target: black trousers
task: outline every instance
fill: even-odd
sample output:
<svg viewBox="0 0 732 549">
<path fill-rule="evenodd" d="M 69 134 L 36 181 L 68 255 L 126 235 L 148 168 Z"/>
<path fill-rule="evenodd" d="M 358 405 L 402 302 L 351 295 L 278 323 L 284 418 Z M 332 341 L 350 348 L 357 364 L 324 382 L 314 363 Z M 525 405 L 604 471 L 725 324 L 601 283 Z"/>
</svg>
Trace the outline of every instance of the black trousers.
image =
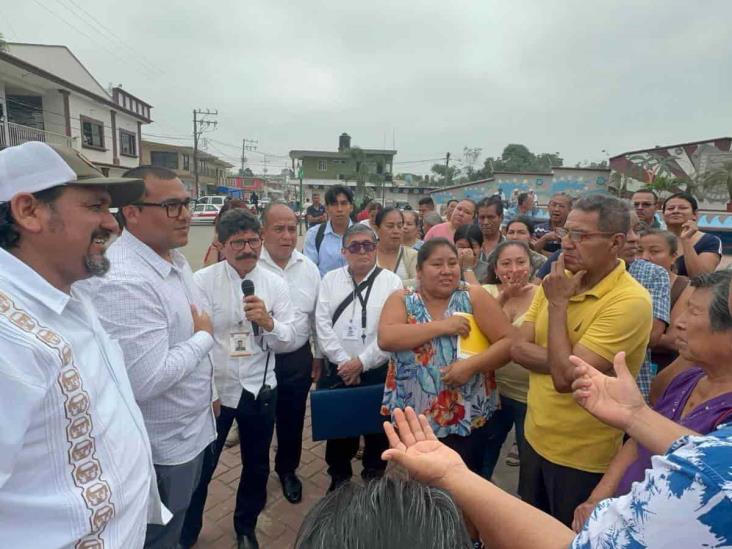
<svg viewBox="0 0 732 549">
<path fill-rule="evenodd" d="M 269 452 L 274 430 L 277 391 L 275 387 L 273 396 L 275 400 L 267 407 L 262 407 L 252 394 L 243 389 L 237 408 L 222 406 L 220 415 L 217 419 L 217 438 L 214 444 L 214 451 L 206 454 L 210 456 L 204 464 L 201 479 L 194 493 L 186 515 L 180 542 L 185 547 L 193 545 L 197 539 L 202 527 L 203 515 L 209 483 L 213 475 L 228 434 L 235 418 L 239 429 L 242 466 L 242 473 L 237 491 L 234 515 L 234 528 L 238 536 L 254 532 L 258 516 L 265 506 L 267 497 L 267 481 L 270 473 Z"/>
<path fill-rule="evenodd" d="M 331 439 L 326 442 L 326 451 L 325 460 L 328 466 L 328 474 L 333 478 L 339 480 L 348 480 L 353 474 L 351 462 L 356 455 L 360 444 L 360 437 L 350 437 L 352 438 Z M 381 459 L 382 452 L 388 448 L 388 440 L 383 432 L 375 434 L 364 435 L 364 447 L 363 460 L 364 474 L 386 470 L 386 462 Z M 367 385 L 384 384 L 386 379 L 386 365 L 366 371 L 361 377 L 361 385 Z M 319 387 L 331 387 L 339 383 L 335 370 L 337 366 L 327 362 L 325 375 L 319 382 Z"/>
<path fill-rule="evenodd" d="M 592 473 L 555 464 L 543 458 L 526 441 L 522 449 L 518 491 L 522 500 L 549 514 L 571 528 L 575 508 L 580 504 L 585 502 L 602 477 L 603 473 Z"/>
<path fill-rule="evenodd" d="M 290 473 L 294 473 L 299 466 L 302 449 L 302 440 L 307 398 L 312 384 L 312 355 L 309 341 L 303 347 L 291 353 L 277 354 L 275 369 L 278 395 L 276 409 L 276 419 L 277 449 L 275 459 L 275 471 L 281 476 Z"/>
</svg>

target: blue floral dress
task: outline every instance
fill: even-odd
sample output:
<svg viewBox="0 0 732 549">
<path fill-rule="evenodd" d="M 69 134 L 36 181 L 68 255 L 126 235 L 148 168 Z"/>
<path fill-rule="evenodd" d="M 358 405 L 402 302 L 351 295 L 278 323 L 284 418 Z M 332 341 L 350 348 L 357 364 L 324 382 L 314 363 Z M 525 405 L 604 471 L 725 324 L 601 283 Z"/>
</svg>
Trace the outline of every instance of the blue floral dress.
<svg viewBox="0 0 732 549">
<path fill-rule="evenodd" d="M 411 350 L 392 353 L 389 363 L 382 407 L 382 415 L 390 415 L 395 408 L 413 407 L 417 413 L 426 415 L 438 439 L 451 435 L 469 436 L 472 430 L 483 426 L 498 406 L 493 375 L 475 374 L 464 386 L 456 387 L 445 385 L 441 379 L 441 370 L 457 360 L 457 336 L 441 336 Z M 407 314 L 407 322 L 411 324 L 421 324 L 433 321 L 418 291 L 409 290 L 404 297 Z M 467 290 L 462 286 L 451 295 L 445 315 L 445 319 L 457 312 L 472 313 L 472 307 Z"/>
</svg>

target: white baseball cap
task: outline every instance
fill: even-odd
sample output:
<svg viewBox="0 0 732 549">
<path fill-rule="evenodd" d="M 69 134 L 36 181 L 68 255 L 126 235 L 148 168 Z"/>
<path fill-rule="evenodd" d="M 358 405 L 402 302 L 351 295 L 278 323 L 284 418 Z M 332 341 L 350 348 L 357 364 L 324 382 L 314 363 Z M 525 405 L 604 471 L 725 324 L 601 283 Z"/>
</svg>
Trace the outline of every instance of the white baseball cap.
<svg viewBox="0 0 732 549">
<path fill-rule="evenodd" d="M 120 207 L 138 199 L 144 193 L 144 182 L 140 179 L 117 177 L 107 177 L 79 152 L 71 148 L 53 145 L 41 142 L 28 142 L 17 146 L 10 147 L 0 151 L 0 202 L 7 202 L 20 193 L 34 193 L 62 185 L 93 185 L 104 186 L 111 195 L 112 207 Z"/>
</svg>

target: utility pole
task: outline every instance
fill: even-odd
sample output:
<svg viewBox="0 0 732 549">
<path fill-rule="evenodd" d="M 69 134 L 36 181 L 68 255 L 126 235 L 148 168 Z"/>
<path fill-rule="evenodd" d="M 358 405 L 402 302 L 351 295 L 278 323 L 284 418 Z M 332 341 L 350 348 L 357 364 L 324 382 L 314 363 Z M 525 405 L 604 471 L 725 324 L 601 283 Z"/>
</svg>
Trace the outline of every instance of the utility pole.
<svg viewBox="0 0 732 549">
<path fill-rule="evenodd" d="M 244 138 L 242 141 L 242 146 L 241 169 L 241 176 L 244 176 L 245 165 L 247 162 L 246 151 L 256 151 L 257 149 L 258 141 Z"/>
<path fill-rule="evenodd" d="M 445 170 L 445 176 L 444 180 L 445 182 L 445 186 L 448 186 L 450 182 L 449 173 L 449 163 L 451 155 L 451 153 L 447 151 L 446 155 Z"/>
<path fill-rule="evenodd" d="M 209 120 L 204 117 L 209 116 L 218 116 L 218 110 L 202 109 L 193 109 L 193 125 L 194 147 L 193 155 L 194 171 L 194 186 L 195 198 L 199 198 L 200 194 L 199 189 L 199 177 L 198 154 L 199 139 L 205 130 L 214 130 L 217 126 L 217 121 Z M 201 118 L 197 117 L 201 114 Z"/>
</svg>

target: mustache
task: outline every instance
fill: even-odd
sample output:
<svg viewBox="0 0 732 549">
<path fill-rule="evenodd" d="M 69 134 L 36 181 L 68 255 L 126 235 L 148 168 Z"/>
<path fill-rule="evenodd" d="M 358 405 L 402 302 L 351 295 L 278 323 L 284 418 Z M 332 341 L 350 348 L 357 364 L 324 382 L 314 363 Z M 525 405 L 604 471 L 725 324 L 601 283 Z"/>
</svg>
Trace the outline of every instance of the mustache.
<svg viewBox="0 0 732 549">
<path fill-rule="evenodd" d="M 258 258 L 259 257 L 255 254 L 245 253 L 244 254 L 240 254 L 235 256 L 235 260 L 252 259 L 257 260 Z"/>
<path fill-rule="evenodd" d="M 108 230 L 99 228 L 101 229 L 96 229 L 92 234 L 90 240 L 90 242 L 92 242 L 98 238 L 104 238 L 105 242 L 109 240 L 111 238 L 112 232 Z"/>
</svg>

